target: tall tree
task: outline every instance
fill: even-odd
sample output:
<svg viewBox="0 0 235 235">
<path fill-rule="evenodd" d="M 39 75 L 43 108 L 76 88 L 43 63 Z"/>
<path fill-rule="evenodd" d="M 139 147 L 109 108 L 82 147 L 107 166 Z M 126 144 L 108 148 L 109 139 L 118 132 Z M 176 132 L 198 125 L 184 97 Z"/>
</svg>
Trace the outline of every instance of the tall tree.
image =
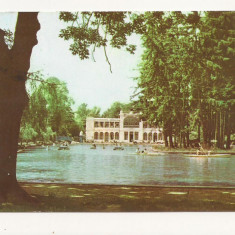
<svg viewBox="0 0 235 235">
<path fill-rule="evenodd" d="M 146 33 L 142 35 L 143 45 L 145 49 L 140 66 L 140 75 L 137 79 L 138 87 L 138 92 L 140 101 L 139 103 L 142 107 L 143 115 L 151 122 L 156 125 L 163 127 L 166 147 L 168 144 L 168 140 L 171 147 L 173 147 L 173 142 L 172 137 L 179 135 L 180 143 L 185 140 L 188 132 L 188 96 L 189 96 L 188 81 L 189 77 L 187 73 L 186 64 L 187 59 L 186 54 L 185 42 L 187 39 L 187 29 L 181 26 L 185 23 L 185 16 L 178 12 L 165 13 L 163 12 L 149 12 L 145 14 L 147 28 Z"/>
<path fill-rule="evenodd" d="M 5 34 L 4 30 L 0 30 L 0 113 L 0 189 L 0 200 L 5 200 L 9 196 L 24 197 L 26 194 L 19 186 L 16 179 L 16 162 L 18 141 L 21 119 L 24 108 L 28 101 L 25 85 L 28 70 L 30 66 L 30 59 L 33 47 L 37 44 L 36 32 L 41 28 L 37 18 L 38 13 L 19 13 L 16 25 L 14 39 L 14 43 L 11 49 L 9 49 L 4 39 Z"/>
<path fill-rule="evenodd" d="M 234 88 L 234 42 L 233 38 L 234 30 L 234 12 L 205 12 L 200 14 L 197 12 L 191 12 L 184 14 L 177 12 L 164 13 L 156 12 L 149 12 L 144 15 L 147 29 L 142 37 L 145 50 L 140 67 L 140 76 L 137 78 L 138 86 L 139 103 L 143 110 L 143 114 L 152 121 L 164 128 L 165 142 L 168 146 L 168 141 L 167 137 L 169 137 L 170 145 L 173 146 L 171 139 L 172 134 L 179 139 L 180 144 L 188 146 L 190 133 L 198 125 L 198 139 L 200 142 L 200 131 L 202 127 L 204 145 L 210 146 L 212 138 L 215 138 L 217 142 L 217 147 L 223 148 L 224 144 L 225 136 L 227 136 L 227 148 L 230 144 L 230 136 L 234 131 L 234 126 L 231 118 L 234 117 L 234 98 L 232 92 Z"/>
<path fill-rule="evenodd" d="M 7 200 L 8 197 L 14 195 L 18 198 L 26 196 L 25 192 L 20 188 L 16 178 L 16 162 L 18 141 L 21 119 L 24 108 L 28 101 L 25 86 L 28 71 L 30 64 L 30 59 L 33 47 L 37 44 L 37 39 L 36 35 L 40 27 L 37 17 L 38 13 L 22 13 L 18 13 L 13 46 L 9 49 L 4 39 L 5 31 L 1 30 L 0 35 L 0 125 L 0 200 Z M 63 12 L 59 18 L 72 25 L 62 31 L 60 36 L 66 40 L 72 39 L 71 50 L 74 55 L 79 55 L 81 59 L 88 58 L 90 54 L 88 48 L 93 46 L 92 52 L 97 47 L 103 47 L 106 56 L 106 47 L 109 39 L 111 46 L 118 48 L 125 47 L 129 52 L 133 53 L 135 47 L 127 43 L 126 37 L 130 35 L 135 29 L 131 23 L 125 20 L 131 14 L 124 12 L 97 12 L 91 13 L 87 12 L 79 13 L 69 13 Z M 100 28 L 104 28 L 103 35 L 100 31 Z M 75 21 L 77 26 L 74 26 Z"/>
<path fill-rule="evenodd" d="M 234 77 L 235 71 L 234 67 L 235 59 L 235 49 L 234 34 L 235 26 L 234 22 L 235 16 L 235 12 L 206 12 L 205 21 L 201 28 L 202 41 L 204 50 L 206 69 L 207 80 L 209 80 L 209 98 L 207 102 L 210 123 L 214 124 L 212 127 L 210 124 L 210 135 L 207 141 L 210 145 L 211 138 L 216 139 L 217 148 L 224 148 L 225 136 L 227 137 L 227 149 L 230 145 L 230 136 L 234 131 L 234 122 L 232 121 L 234 118 L 235 102 L 233 93 L 235 85 L 235 81 Z"/>
</svg>

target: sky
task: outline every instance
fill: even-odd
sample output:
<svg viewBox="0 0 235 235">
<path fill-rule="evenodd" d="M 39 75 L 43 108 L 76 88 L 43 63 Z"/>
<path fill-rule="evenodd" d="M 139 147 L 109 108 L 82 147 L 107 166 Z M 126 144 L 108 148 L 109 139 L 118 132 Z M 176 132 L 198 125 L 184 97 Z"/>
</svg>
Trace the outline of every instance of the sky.
<svg viewBox="0 0 235 235">
<path fill-rule="evenodd" d="M 32 72 L 40 70 L 45 77 L 46 78 L 52 76 L 66 82 L 71 96 L 75 102 L 74 109 L 83 102 L 88 104 L 88 107 L 99 106 L 103 112 L 110 107 L 113 102 L 118 101 L 126 103 L 130 101 L 130 97 L 133 93 L 136 83 L 132 78 L 138 76 L 137 66 L 140 61 L 142 51 L 140 38 L 137 36 L 133 36 L 129 39 L 131 43 L 137 45 L 137 51 L 133 56 L 124 49 L 121 50 L 108 47 L 107 52 L 112 68 L 112 74 L 110 71 L 109 66 L 106 60 L 103 49 L 97 49 L 94 55 L 96 62 L 91 59 L 81 60 L 78 56 L 74 56 L 69 49 L 69 42 L 58 37 L 60 30 L 65 27 L 65 23 L 64 23 L 58 19 L 59 12 L 44 13 L 39 13 L 38 18 L 41 25 L 41 28 L 37 34 L 38 44 L 33 49 L 31 57 L 31 62 L 30 71 Z M 13 31 L 15 26 L 16 18 L 16 13 L 0 13 L 0 28 L 8 28 Z"/>
</svg>

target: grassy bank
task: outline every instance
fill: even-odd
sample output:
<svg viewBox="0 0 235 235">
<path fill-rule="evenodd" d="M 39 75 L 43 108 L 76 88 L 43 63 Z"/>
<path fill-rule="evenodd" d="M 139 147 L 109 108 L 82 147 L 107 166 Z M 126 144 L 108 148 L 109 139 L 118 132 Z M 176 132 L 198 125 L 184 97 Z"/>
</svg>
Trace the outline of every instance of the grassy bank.
<svg viewBox="0 0 235 235">
<path fill-rule="evenodd" d="M 211 188 L 189 187 L 165 187 L 143 186 L 127 186 L 89 185 L 67 184 L 57 184 L 21 183 L 21 185 L 29 194 L 33 195 L 39 199 L 39 203 L 33 205 L 29 204 L 16 205 L 11 203 L 6 203 L 0 204 L 0 211 L 3 212 L 85 212 L 155 212 L 200 211 L 210 212 L 225 211 L 235 211 L 235 188 Z"/>
</svg>

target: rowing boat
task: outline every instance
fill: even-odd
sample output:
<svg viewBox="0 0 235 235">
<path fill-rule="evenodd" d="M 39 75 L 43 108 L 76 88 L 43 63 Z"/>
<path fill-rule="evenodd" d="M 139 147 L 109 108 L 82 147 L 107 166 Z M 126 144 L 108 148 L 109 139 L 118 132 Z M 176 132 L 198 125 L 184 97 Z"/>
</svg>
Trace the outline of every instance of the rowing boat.
<svg viewBox="0 0 235 235">
<path fill-rule="evenodd" d="M 57 149 L 60 150 L 69 150 L 69 147 L 67 146 L 61 146 Z"/>
</svg>

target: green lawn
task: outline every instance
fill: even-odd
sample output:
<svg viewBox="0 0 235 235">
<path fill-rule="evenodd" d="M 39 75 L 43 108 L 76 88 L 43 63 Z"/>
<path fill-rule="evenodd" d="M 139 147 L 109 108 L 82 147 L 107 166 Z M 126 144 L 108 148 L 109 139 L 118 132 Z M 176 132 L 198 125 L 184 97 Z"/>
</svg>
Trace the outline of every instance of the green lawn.
<svg viewBox="0 0 235 235">
<path fill-rule="evenodd" d="M 64 184 L 47 184 L 21 183 L 21 186 L 30 194 L 37 197 L 40 203 L 35 204 L 22 204 L 4 203 L 0 204 L 0 211 L 3 212 L 60 212 L 159 212 L 202 211 L 208 212 L 223 211 L 235 211 L 235 188 L 211 188 L 177 187 L 128 186 L 86 185 Z"/>
</svg>

